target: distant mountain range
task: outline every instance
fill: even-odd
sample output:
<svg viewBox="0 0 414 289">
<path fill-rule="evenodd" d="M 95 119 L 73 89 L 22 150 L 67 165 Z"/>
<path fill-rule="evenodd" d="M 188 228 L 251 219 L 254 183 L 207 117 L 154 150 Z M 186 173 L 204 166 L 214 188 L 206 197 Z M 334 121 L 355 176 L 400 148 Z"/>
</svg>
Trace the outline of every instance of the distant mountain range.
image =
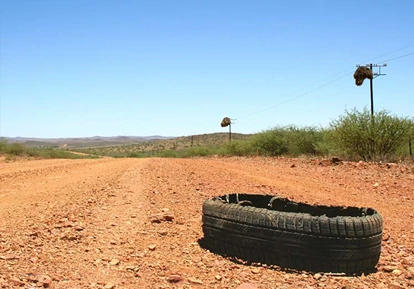
<svg viewBox="0 0 414 289">
<path fill-rule="evenodd" d="M 171 139 L 175 137 L 167 137 L 155 135 L 156 136 L 125 136 L 103 137 L 99 136 L 79 138 L 42 138 L 20 137 L 11 138 L 5 137 L 6 141 L 10 143 L 20 143 L 26 145 L 26 146 L 37 147 L 53 146 L 58 147 L 75 147 L 108 146 L 139 143 L 144 142 Z"/>
</svg>

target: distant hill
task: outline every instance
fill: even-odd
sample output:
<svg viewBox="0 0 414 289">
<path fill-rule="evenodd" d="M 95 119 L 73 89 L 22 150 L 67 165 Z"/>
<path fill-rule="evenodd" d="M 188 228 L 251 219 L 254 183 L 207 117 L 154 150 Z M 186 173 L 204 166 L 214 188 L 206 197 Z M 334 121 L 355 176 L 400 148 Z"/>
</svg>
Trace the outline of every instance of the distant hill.
<svg viewBox="0 0 414 289">
<path fill-rule="evenodd" d="M 98 136 L 79 138 L 37 138 L 25 137 L 5 138 L 8 143 L 20 143 L 29 147 L 53 147 L 66 149 L 99 148 L 106 150 L 107 147 L 110 150 L 115 147 L 122 147 L 122 149 L 134 152 L 138 151 L 159 150 L 170 149 L 177 150 L 187 148 L 194 146 L 214 146 L 221 145 L 228 142 L 229 137 L 228 133 L 212 133 L 208 134 L 204 134 L 176 137 L 168 137 L 156 135 L 152 136 L 122 136 L 106 137 Z M 250 134 L 232 133 L 232 140 L 240 140 L 248 138 L 252 135 Z"/>
<path fill-rule="evenodd" d="M 106 156 L 127 156 L 145 154 L 156 154 L 163 151 L 178 151 L 188 149 L 194 147 L 217 147 L 229 143 L 229 133 L 212 133 L 210 134 L 193 135 L 163 139 L 155 139 L 141 142 L 119 145 L 79 147 L 76 151 L 90 154 Z M 249 134 L 232 133 L 232 140 L 244 140 L 249 138 L 253 135 Z"/>
<path fill-rule="evenodd" d="M 167 137 L 155 135 L 153 136 L 125 136 L 103 137 L 99 136 L 79 138 L 35 138 L 25 137 L 5 138 L 7 142 L 12 143 L 20 143 L 27 146 L 34 147 L 68 147 L 66 148 L 75 147 L 89 147 L 112 146 L 131 144 L 134 144 L 144 142 L 159 140 L 167 140 L 175 137 Z"/>
</svg>

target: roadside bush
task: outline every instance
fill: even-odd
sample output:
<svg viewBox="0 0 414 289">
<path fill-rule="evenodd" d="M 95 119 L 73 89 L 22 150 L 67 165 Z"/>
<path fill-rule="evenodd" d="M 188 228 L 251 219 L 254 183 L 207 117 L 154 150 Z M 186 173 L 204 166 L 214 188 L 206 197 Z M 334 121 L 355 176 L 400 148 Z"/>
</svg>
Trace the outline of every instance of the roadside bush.
<svg viewBox="0 0 414 289">
<path fill-rule="evenodd" d="M 223 150 L 221 151 L 220 155 L 233 156 L 249 156 L 257 154 L 255 147 L 253 146 L 251 141 L 247 140 L 242 140 L 238 141 L 233 141 L 230 143 L 226 144 Z"/>
<path fill-rule="evenodd" d="M 259 133 L 253 136 L 252 141 L 252 145 L 256 150 L 258 154 L 268 156 L 279 156 L 287 153 L 288 151 L 286 136 L 282 128 L 275 128 L 270 130 Z"/>
<path fill-rule="evenodd" d="M 305 155 L 314 155 L 319 154 L 318 145 L 323 139 L 323 130 L 315 127 L 305 127 L 301 128 L 294 126 L 287 126 L 285 127 L 277 127 L 254 135 L 251 141 L 250 147 L 250 151 L 255 151 L 261 155 L 275 156 L 286 155 L 294 156 Z"/>
<path fill-rule="evenodd" d="M 361 112 L 354 109 L 351 111 L 346 111 L 345 115 L 338 117 L 340 118 L 331 122 L 330 127 L 332 131 L 331 136 L 336 146 L 344 151 L 348 158 L 353 159 L 361 158 L 366 161 L 392 160 L 395 156 L 398 149 L 402 146 L 404 142 L 408 142 L 410 132 L 414 123 L 408 119 L 389 115 L 388 111 L 378 111 L 372 118 L 369 111 L 365 109 Z"/>
<path fill-rule="evenodd" d="M 292 156 L 307 155 L 314 155 L 318 154 L 317 148 L 317 144 L 323 140 L 323 135 L 322 130 L 315 127 L 307 127 L 299 128 L 295 126 L 290 126 L 285 128 L 286 140 L 287 142 L 288 154 Z"/>
<path fill-rule="evenodd" d="M 173 150 L 162 150 L 164 151 L 160 151 L 157 155 L 157 157 L 172 158 L 176 158 L 180 155 L 179 154 L 177 151 Z"/>
<path fill-rule="evenodd" d="M 3 154 L 7 156 L 7 159 L 13 159 L 16 157 L 30 157 L 48 159 L 54 159 L 58 158 L 67 159 L 93 158 L 98 158 L 93 156 L 87 156 L 74 154 L 63 150 L 51 148 L 30 148 L 18 143 L 13 143 L 9 144 L 4 140 L 0 140 L 0 154 Z"/>
<path fill-rule="evenodd" d="M 402 144 L 397 151 L 396 155 L 400 161 L 401 160 L 413 159 L 414 149 L 414 119 L 410 121 L 410 129 L 407 135 L 407 138 Z"/>
<path fill-rule="evenodd" d="M 344 157 L 343 151 L 340 149 L 338 147 L 335 143 L 332 136 L 332 130 L 328 129 L 324 129 L 320 131 L 321 135 L 321 139 L 315 144 L 315 150 L 317 155 L 325 157 L 329 157 L 333 156 L 340 157 Z"/>
<path fill-rule="evenodd" d="M 4 154 L 16 156 L 20 156 L 24 154 L 25 148 L 20 144 L 15 143 L 9 144 L 5 141 L 2 141 L 0 145 L 0 153 L 4 153 Z"/>
<path fill-rule="evenodd" d="M 180 157 L 187 158 L 201 156 L 211 156 L 218 153 L 219 152 L 219 148 L 217 147 L 197 146 L 179 151 L 176 152 L 178 153 L 177 156 Z"/>
</svg>

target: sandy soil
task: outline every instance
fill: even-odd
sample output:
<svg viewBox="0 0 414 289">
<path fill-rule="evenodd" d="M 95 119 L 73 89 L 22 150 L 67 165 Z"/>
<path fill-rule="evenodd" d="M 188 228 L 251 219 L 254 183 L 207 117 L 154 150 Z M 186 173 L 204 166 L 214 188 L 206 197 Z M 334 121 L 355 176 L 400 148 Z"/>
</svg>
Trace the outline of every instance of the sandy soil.
<svg viewBox="0 0 414 289">
<path fill-rule="evenodd" d="M 8 162 L 0 161 L 0 288 L 238 288 L 395 288 L 414 288 L 414 170 L 412 166 L 390 164 L 344 163 L 335 166 L 328 161 L 276 158 L 201 158 L 197 159 L 107 159 L 85 160 L 45 160 Z M 361 206 L 374 207 L 384 218 L 384 233 L 381 258 L 375 273 L 348 277 L 283 271 L 276 267 L 255 266 L 239 263 L 207 251 L 199 246 L 198 241 L 203 236 L 201 228 L 201 205 L 207 197 L 234 192 L 247 192 L 280 194 L 294 200 L 315 204 Z M 154 222 L 154 215 L 166 213 L 172 221 Z"/>
</svg>

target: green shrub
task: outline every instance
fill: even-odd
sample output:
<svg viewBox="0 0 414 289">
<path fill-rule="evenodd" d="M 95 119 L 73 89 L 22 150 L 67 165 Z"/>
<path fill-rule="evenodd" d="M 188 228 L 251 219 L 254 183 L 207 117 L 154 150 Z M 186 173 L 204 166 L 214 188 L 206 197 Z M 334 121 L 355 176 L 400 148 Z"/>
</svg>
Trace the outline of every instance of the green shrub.
<svg viewBox="0 0 414 289">
<path fill-rule="evenodd" d="M 328 129 L 323 129 L 325 130 L 321 130 L 321 139 L 315 143 L 315 148 L 316 154 L 321 156 L 328 157 L 333 156 L 342 157 L 344 156 L 341 149 L 338 148 L 338 147 L 333 140 L 332 135 L 332 130 Z"/>
<path fill-rule="evenodd" d="M 290 126 L 285 128 L 284 127 L 285 136 L 288 150 L 288 154 L 292 156 L 307 155 L 315 155 L 318 153 L 317 148 L 317 144 L 323 139 L 323 135 L 320 129 L 314 127 L 306 126 L 308 127 L 299 128 L 295 126 Z"/>
<path fill-rule="evenodd" d="M 158 157 L 173 158 L 179 157 L 179 153 L 177 151 L 173 150 L 162 150 L 164 151 L 160 151 L 157 155 Z"/>
<path fill-rule="evenodd" d="M 323 130 L 315 127 L 305 127 L 301 128 L 294 126 L 287 126 L 283 127 L 277 127 L 254 135 L 250 142 L 249 153 L 254 152 L 261 155 L 275 156 L 286 155 L 294 156 L 305 155 L 315 155 L 319 153 L 317 145 L 323 140 Z"/>
<path fill-rule="evenodd" d="M 6 155 L 6 159 L 9 160 L 15 159 L 15 157 L 25 157 L 23 156 L 29 157 L 49 159 L 55 158 L 69 159 L 92 158 L 96 158 L 96 156 L 89 156 L 74 154 L 63 150 L 52 148 L 30 148 L 18 143 L 13 143 L 9 144 L 4 140 L 0 140 L 0 153 Z"/>
<path fill-rule="evenodd" d="M 226 156 L 249 156 L 257 154 L 257 153 L 251 141 L 245 140 L 241 140 L 239 141 L 232 141 L 231 143 L 227 143 L 224 147 L 219 153 L 219 155 Z"/>
<path fill-rule="evenodd" d="M 186 158 L 199 156 L 203 156 L 203 157 L 207 156 L 211 156 L 217 154 L 219 150 L 217 147 L 212 147 L 200 146 L 196 146 L 198 147 L 193 147 L 179 151 L 178 152 L 178 156 L 181 157 Z"/>
<path fill-rule="evenodd" d="M 372 118 L 369 111 L 365 109 L 361 112 L 354 109 L 351 111 L 346 111 L 345 115 L 340 116 L 338 120 L 334 120 L 330 125 L 332 131 L 331 136 L 336 146 L 344 151 L 348 158 L 354 159 L 361 158 L 366 161 L 392 160 L 395 156 L 399 148 L 406 142 L 407 143 L 414 123 L 408 119 L 389 115 L 388 111 L 378 111 Z"/>
<path fill-rule="evenodd" d="M 6 140 L 0 140 L 0 153 L 8 155 L 19 156 L 24 154 L 25 148 L 20 144 L 16 143 L 8 144 Z"/>
<path fill-rule="evenodd" d="M 270 130 L 259 133 L 253 136 L 252 141 L 252 145 L 256 150 L 258 154 L 268 156 L 279 156 L 287 153 L 288 151 L 287 142 L 284 133 L 282 129 L 275 128 L 275 129 Z"/>
</svg>

